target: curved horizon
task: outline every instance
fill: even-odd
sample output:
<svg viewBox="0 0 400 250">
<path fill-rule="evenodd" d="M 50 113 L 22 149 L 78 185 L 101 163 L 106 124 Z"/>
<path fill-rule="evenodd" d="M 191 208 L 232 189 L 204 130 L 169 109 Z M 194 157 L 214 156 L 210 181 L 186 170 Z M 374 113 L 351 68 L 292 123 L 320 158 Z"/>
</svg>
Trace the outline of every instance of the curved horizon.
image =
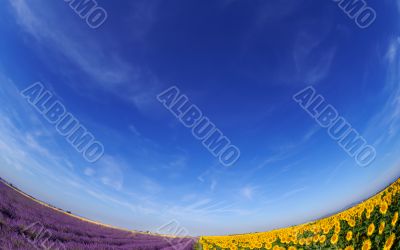
<svg viewBox="0 0 400 250">
<path fill-rule="evenodd" d="M 258 233 L 265 233 L 274 231 L 278 231 L 287 228 L 292 227 L 296 227 L 309 224 L 329 218 L 356 207 L 366 201 L 383 192 L 389 187 L 395 183 L 400 181 L 400 175 L 396 178 L 392 178 L 395 179 L 383 188 L 377 191 L 371 196 L 360 201 L 355 201 L 351 204 L 341 210 L 335 212 L 331 214 L 298 224 L 288 226 L 288 227 L 275 228 L 267 231 L 253 232 L 245 232 L 236 234 L 216 235 L 186 235 L 186 236 L 170 234 L 171 235 L 148 231 L 140 231 L 133 229 L 122 228 L 114 225 L 109 224 L 105 224 L 98 221 L 92 220 L 73 213 L 72 211 L 67 211 L 61 208 L 56 207 L 50 204 L 48 204 L 35 198 L 21 190 L 13 184 L 8 182 L 0 177 L 0 182 L 7 185 L 15 191 L 25 196 L 26 198 L 31 199 L 39 204 L 54 210 L 58 212 L 62 212 L 66 216 L 70 216 L 89 223 L 106 227 L 119 230 L 143 234 L 160 235 L 158 236 L 173 237 L 183 238 L 190 237 L 196 237 L 229 236 L 242 235 Z M 175 231 L 171 233 L 176 233 Z"/>
<path fill-rule="evenodd" d="M 124 228 L 154 232 L 173 222 L 189 235 L 221 235 L 263 231 L 301 224 L 342 210 L 382 189 L 400 174 L 400 26 L 400 1 L 384 2 L 364 1 L 360 4 L 346 6 L 346 1 L 322 1 L 286 0 L 281 2 L 229 0 L 205 1 L 181 1 L 139 0 L 114 3 L 109 1 L 73 0 L 42 3 L 23 0 L 6 0 L 0 13 L 4 20 L 0 25 L 0 30 L 4 35 L 0 42 L 0 176 L 40 200 L 99 222 Z"/>
</svg>

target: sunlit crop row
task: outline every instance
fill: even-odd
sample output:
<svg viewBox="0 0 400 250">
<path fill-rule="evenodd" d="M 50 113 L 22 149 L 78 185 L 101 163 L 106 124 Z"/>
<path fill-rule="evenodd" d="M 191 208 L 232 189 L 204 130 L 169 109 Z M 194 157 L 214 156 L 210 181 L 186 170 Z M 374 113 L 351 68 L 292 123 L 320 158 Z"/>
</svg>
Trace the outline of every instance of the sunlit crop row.
<svg viewBox="0 0 400 250">
<path fill-rule="evenodd" d="M 400 227 L 398 221 L 400 203 L 400 179 L 380 193 L 356 206 L 333 216 L 314 222 L 297 226 L 261 233 L 227 236 L 215 236 L 201 237 L 199 242 L 204 250 L 213 249 L 286 249 L 290 250 L 299 249 L 342 249 L 346 250 L 359 249 L 365 250 L 374 249 L 400 249 L 400 245 L 398 236 Z"/>
</svg>

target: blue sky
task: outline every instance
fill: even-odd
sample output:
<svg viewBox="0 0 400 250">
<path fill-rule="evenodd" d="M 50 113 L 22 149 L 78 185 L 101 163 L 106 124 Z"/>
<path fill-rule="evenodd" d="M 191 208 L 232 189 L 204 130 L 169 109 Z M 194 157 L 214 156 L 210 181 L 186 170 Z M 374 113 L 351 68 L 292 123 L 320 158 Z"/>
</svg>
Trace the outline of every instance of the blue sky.
<svg viewBox="0 0 400 250">
<path fill-rule="evenodd" d="M 240 0 L 202 1 L 169 1 L 143 0 L 111 2 L 97 1 L 107 10 L 108 19 L 99 29 L 90 29 L 64 1 L 32 2 L 25 0 L 5 0 L 0 12 L 2 17 L 0 47 L 0 175 L 37 198 L 91 219 L 131 229 L 156 231 L 158 227 L 172 220 L 178 221 L 191 235 L 240 233 L 266 230 L 305 222 L 339 210 L 374 193 L 399 176 L 400 81 L 400 67 L 399 1 L 367 1 L 376 10 L 378 18 L 372 26 L 362 30 L 332 1 L 244 1 Z M 359 167 L 292 99 L 292 95 L 309 85 L 313 85 L 377 150 L 377 159 L 367 168 Z M 105 156 L 94 164 L 86 162 L 45 119 L 20 96 L 19 91 L 39 80 L 105 145 Z M 178 86 L 217 126 L 242 151 L 238 163 L 228 168 L 222 166 L 183 125 L 157 101 L 156 95 L 173 85 Z"/>
</svg>

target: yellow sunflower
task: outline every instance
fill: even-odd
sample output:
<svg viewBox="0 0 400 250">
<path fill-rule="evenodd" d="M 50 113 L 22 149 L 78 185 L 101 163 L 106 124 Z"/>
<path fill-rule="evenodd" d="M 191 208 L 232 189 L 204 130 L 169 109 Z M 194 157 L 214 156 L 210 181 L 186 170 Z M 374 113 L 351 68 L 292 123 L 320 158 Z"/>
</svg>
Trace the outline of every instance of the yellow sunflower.
<svg viewBox="0 0 400 250">
<path fill-rule="evenodd" d="M 352 246 L 348 246 L 343 250 L 354 250 L 354 247 Z"/>
<path fill-rule="evenodd" d="M 338 242 L 339 238 L 337 234 L 334 234 L 331 238 L 330 242 L 332 242 L 330 243 L 334 245 Z"/>
<path fill-rule="evenodd" d="M 337 234 L 339 234 L 341 229 L 340 225 L 336 225 L 334 229 L 334 232 Z"/>
<path fill-rule="evenodd" d="M 371 249 L 371 245 L 372 245 L 370 240 L 369 239 L 365 241 L 364 242 L 362 248 L 362 250 L 370 250 Z"/>
<path fill-rule="evenodd" d="M 385 221 L 383 221 L 380 223 L 379 230 L 379 234 L 382 234 L 385 228 Z"/>
<path fill-rule="evenodd" d="M 353 232 L 352 231 L 348 231 L 346 235 L 346 240 L 349 241 L 351 240 L 353 236 Z"/>
<path fill-rule="evenodd" d="M 323 227 L 323 232 L 324 234 L 328 234 L 330 230 L 330 228 L 329 227 L 325 227 L 324 229 Z"/>
<path fill-rule="evenodd" d="M 380 206 L 380 210 L 381 214 L 385 215 L 388 209 L 388 206 L 387 201 L 386 203 L 385 201 L 381 203 Z"/>
<path fill-rule="evenodd" d="M 326 236 L 325 235 L 321 235 L 323 236 L 320 236 L 319 240 L 321 244 L 322 242 L 322 244 L 325 243 L 326 239 Z"/>
<path fill-rule="evenodd" d="M 394 215 L 391 223 L 393 227 L 396 225 L 398 218 L 398 212 L 394 212 L 396 213 Z"/>
<path fill-rule="evenodd" d="M 371 223 L 368 228 L 367 235 L 370 236 L 374 233 L 375 229 L 375 227 L 374 223 Z"/>
<path fill-rule="evenodd" d="M 306 246 L 311 245 L 312 241 L 312 237 L 308 237 L 306 240 L 306 245 L 308 245 Z"/>
<path fill-rule="evenodd" d="M 384 246 L 383 250 L 389 250 L 391 249 L 395 239 L 395 235 L 393 232 L 387 240 Z"/>
</svg>

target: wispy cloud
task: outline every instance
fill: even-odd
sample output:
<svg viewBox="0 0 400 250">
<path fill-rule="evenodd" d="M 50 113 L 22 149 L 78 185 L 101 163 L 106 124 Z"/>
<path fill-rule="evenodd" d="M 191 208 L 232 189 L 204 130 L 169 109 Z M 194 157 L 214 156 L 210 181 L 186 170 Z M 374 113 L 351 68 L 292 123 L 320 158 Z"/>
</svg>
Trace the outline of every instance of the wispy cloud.
<svg viewBox="0 0 400 250">
<path fill-rule="evenodd" d="M 41 47 L 52 50 L 66 58 L 75 65 L 75 70 L 82 71 L 93 80 L 91 85 L 74 84 L 73 88 L 94 87 L 109 91 L 117 96 L 134 104 L 140 110 L 147 109 L 152 103 L 153 97 L 158 91 L 160 84 L 156 77 L 148 70 L 133 64 L 127 61 L 120 55 L 104 46 L 104 43 L 100 44 L 93 39 L 92 36 L 87 34 L 88 31 L 82 31 L 83 27 L 73 27 L 75 33 L 68 32 L 69 27 L 62 25 L 57 18 L 49 8 L 49 6 L 39 3 L 34 4 L 25 0 L 10 1 L 9 2 L 13 8 L 16 19 L 19 25 L 28 33 L 35 38 Z M 47 52 L 45 60 L 49 60 Z M 61 63 L 64 60 L 59 57 Z"/>
<path fill-rule="evenodd" d="M 85 175 L 90 177 L 94 175 L 95 174 L 95 170 L 93 168 L 87 167 L 89 168 L 85 168 L 84 173 Z"/>
<path fill-rule="evenodd" d="M 317 84 L 321 82 L 324 78 L 328 76 L 336 51 L 334 47 L 326 49 L 321 46 L 326 36 L 327 31 L 321 32 L 323 34 L 315 34 L 305 30 L 299 33 L 295 42 L 293 52 L 293 57 L 296 68 L 295 69 L 295 75 L 298 81 L 304 82 L 308 84 Z"/>
<path fill-rule="evenodd" d="M 242 188 L 241 188 L 239 193 L 240 193 L 241 196 L 249 200 L 252 200 L 254 195 L 255 188 L 251 186 L 246 186 Z"/>
<path fill-rule="evenodd" d="M 102 158 L 98 164 L 98 168 L 96 172 L 95 176 L 97 176 L 102 183 L 115 189 L 116 190 L 120 190 L 122 189 L 124 180 L 123 169 L 122 170 L 123 165 L 122 163 L 117 161 L 114 157 L 107 155 Z"/>
<path fill-rule="evenodd" d="M 278 152 L 268 156 L 264 159 L 255 167 L 253 171 L 255 171 L 268 167 L 281 161 L 289 158 L 297 153 L 301 150 L 304 149 L 305 144 L 309 143 L 310 141 L 313 137 L 320 129 L 319 127 L 315 126 L 310 129 L 303 135 L 297 140 L 284 144 L 278 146 L 273 150 Z"/>
<path fill-rule="evenodd" d="M 188 215 L 192 216 L 196 220 L 200 221 L 205 219 L 208 220 L 211 219 L 204 216 L 212 216 L 210 217 L 218 216 L 218 214 L 231 213 L 237 213 L 239 210 L 234 209 L 234 203 L 228 203 L 224 201 L 215 201 L 209 198 L 197 199 L 194 203 L 186 205 L 172 206 L 167 209 L 167 214 L 171 216 L 171 215 L 175 216 L 184 217 Z"/>
<path fill-rule="evenodd" d="M 135 127 L 132 123 L 130 126 L 129 124 L 129 130 L 137 137 L 141 136 L 141 134 L 136 127 L 136 125 Z"/>
<path fill-rule="evenodd" d="M 282 198 L 285 199 L 293 196 L 297 194 L 306 190 L 308 188 L 306 187 L 298 187 L 300 188 L 296 188 L 289 191 L 285 193 L 284 193 Z"/>
<path fill-rule="evenodd" d="M 17 21 L 22 27 L 40 43 L 46 44 L 55 50 L 61 53 L 72 62 L 76 63 L 79 68 L 95 79 L 103 84 L 110 84 L 112 85 L 124 82 L 130 79 L 130 74 L 133 74 L 133 70 L 130 65 L 117 56 L 106 56 L 105 51 L 90 39 L 85 39 L 85 42 L 78 42 L 69 35 L 64 34 L 65 27 L 61 27 L 59 20 L 51 20 L 53 17 L 47 14 L 48 7 L 41 4 L 34 4 L 24 0 L 17 0 L 15 1 L 9 1 L 14 10 Z"/>
<path fill-rule="evenodd" d="M 386 100 L 381 109 L 371 118 L 365 131 L 366 136 L 375 136 L 376 139 L 374 143 L 376 146 L 383 143 L 386 143 L 393 139 L 394 135 L 397 135 L 400 128 L 400 87 L 399 83 L 400 77 L 400 73 L 398 69 L 400 65 L 400 55 L 399 51 L 400 45 L 400 37 L 394 37 L 389 41 L 385 51 L 382 56 L 384 65 L 387 65 L 387 74 L 385 86 L 382 95 L 385 95 Z M 374 135 L 377 128 L 381 131 L 378 136 Z"/>
<path fill-rule="evenodd" d="M 161 205 L 154 205 L 146 194 L 152 194 L 160 191 L 161 187 L 153 180 L 139 173 L 134 173 L 134 179 L 140 189 L 141 194 L 133 194 L 124 189 L 124 171 L 129 168 L 124 161 L 108 155 L 104 157 L 94 166 L 81 167 L 71 162 L 69 155 L 56 139 L 58 135 L 54 136 L 50 131 L 55 128 L 47 126 L 35 117 L 37 113 L 19 95 L 19 91 L 11 80 L 7 78 L 0 72 L 0 98 L 3 102 L 0 111 L 0 163 L 0 169 L 3 174 L 7 173 L 14 176 L 19 172 L 39 177 L 43 180 L 54 183 L 69 192 L 73 190 L 84 190 L 92 196 L 102 201 L 112 202 L 117 205 L 127 208 L 136 213 L 148 213 Z M 127 196 L 137 202 L 141 201 L 140 205 L 135 205 L 105 194 L 113 191 L 119 196 Z M 82 174 L 90 178 L 84 181 L 81 177 L 80 169 L 82 169 Z M 103 188 L 108 186 L 109 190 Z M 87 165 L 81 162 L 78 164 Z M 14 113 L 19 114 L 14 117 Z M 46 195 L 50 195 L 50 190 Z"/>
<path fill-rule="evenodd" d="M 158 211 L 154 209 L 149 207 L 145 207 L 137 204 L 130 203 L 125 201 L 106 194 L 94 191 L 90 189 L 86 189 L 85 191 L 90 195 L 108 204 L 121 206 L 130 209 L 133 214 L 131 215 L 143 214 L 147 215 L 148 214 L 156 214 L 159 212 Z"/>
</svg>

